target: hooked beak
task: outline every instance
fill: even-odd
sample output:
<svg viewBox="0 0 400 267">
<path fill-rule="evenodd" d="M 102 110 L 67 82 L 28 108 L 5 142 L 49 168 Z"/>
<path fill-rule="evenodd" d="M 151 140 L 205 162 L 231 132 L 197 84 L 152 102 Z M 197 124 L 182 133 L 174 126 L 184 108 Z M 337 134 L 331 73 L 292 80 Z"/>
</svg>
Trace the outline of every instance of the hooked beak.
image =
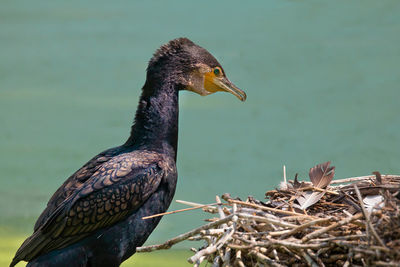
<svg viewBox="0 0 400 267">
<path fill-rule="evenodd" d="M 237 87 L 225 77 L 214 77 L 213 79 L 213 83 L 217 88 L 213 89 L 216 91 L 225 91 L 230 93 L 234 95 L 239 99 L 244 102 L 246 100 L 246 96 L 247 97 L 245 92 L 241 90 Z"/>
</svg>

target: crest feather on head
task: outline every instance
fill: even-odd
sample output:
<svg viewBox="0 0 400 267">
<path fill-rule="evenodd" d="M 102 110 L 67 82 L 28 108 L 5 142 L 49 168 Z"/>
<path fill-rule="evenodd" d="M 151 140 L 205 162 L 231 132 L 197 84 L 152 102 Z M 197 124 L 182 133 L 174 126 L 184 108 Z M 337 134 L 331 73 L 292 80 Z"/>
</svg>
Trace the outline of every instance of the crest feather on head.
<svg viewBox="0 0 400 267">
<path fill-rule="evenodd" d="M 190 46 L 197 46 L 192 41 L 187 38 L 183 37 L 179 38 L 174 39 L 163 45 L 158 49 L 155 52 L 149 63 L 149 67 L 153 65 L 164 58 L 179 53 L 185 46 L 189 47 Z"/>
</svg>

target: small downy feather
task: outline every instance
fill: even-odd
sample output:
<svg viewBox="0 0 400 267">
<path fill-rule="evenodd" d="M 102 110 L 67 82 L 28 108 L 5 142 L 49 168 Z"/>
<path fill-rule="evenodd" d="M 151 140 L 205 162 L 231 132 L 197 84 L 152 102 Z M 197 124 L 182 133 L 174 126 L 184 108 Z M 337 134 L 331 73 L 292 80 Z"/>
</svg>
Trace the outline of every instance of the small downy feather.
<svg viewBox="0 0 400 267">
<path fill-rule="evenodd" d="M 314 186 L 320 188 L 324 188 L 328 186 L 332 180 L 334 176 L 334 171 L 335 167 L 333 166 L 330 167 L 330 162 L 324 162 L 326 163 L 319 164 L 314 167 L 310 169 L 309 175 L 310 179 Z M 306 191 L 302 192 L 300 196 L 296 198 L 296 199 L 300 205 L 299 208 L 304 210 L 316 203 L 324 196 L 325 192 L 320 192 Z"/>
<path fill-rule="evenodd" d="M 296 199 L 300 205 L 300 206 L 297 207 L 303 210 L 306 209 L 311 206 L 318 202 L 322 197 L 324 194 L 324 192 L 319 192 L 305 191 L 298 197 Z"/>
<path fill-rule="evenodd" d="M 367 195 L 363 200 L 363 202 L 368 212 L 371 212 L 379 210 L 384 207 L 384 200 L 383 196 L 379 195 Z"/>
</svg>

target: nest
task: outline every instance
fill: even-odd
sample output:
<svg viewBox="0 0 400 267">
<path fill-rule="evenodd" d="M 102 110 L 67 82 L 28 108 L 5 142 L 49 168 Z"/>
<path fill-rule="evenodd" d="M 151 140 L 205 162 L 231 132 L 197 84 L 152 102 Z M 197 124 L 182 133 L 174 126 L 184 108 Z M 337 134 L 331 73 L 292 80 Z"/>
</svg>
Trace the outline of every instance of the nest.
<svg viewBox="0 0 400 267">
<path fill-rule="evenodd" d="M 203 261 L 208 261 L 213 266 L 385 266 L 400 266 L 400 176 L 390 175 L 379 175 L 349 178 L 340 180 L 332 180 L 334 173 L 334 167 L 330 167 L 328 162 L 316 166 L 310 170 L 310 182 L 291 181 L 282 183 L 279 189 L 266 192 L 266 202 L 249 197 L 244 201 L 226 194 L 222 196 L 223 201 L 217 196 L 217 202 L 205 205 L 183 201 L 179 202 L 199 208 L 214 215 L 207 224 L 171 239 L 162 244 L 138 248 L 137 252 L 147 252 L 159 249 L 168 249 L 173 245 L 184 240 L 203 240 L 205 245 L 197 249 L 192 248 L 194 255 L 187 260 L 198 267 Z"/>
</svg>

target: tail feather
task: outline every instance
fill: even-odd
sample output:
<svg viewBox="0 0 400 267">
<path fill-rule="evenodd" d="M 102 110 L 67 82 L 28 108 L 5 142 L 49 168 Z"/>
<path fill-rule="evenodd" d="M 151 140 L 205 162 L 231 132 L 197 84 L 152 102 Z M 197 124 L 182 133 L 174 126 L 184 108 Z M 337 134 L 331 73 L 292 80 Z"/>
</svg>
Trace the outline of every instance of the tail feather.
<svg viewBox="0 0 400 267">
<path fill-rule="evenodd" d="M 44 247 L 50 242 L 51 242 L 51 239 L 42 234 L 41 231 L 36 231 L 33 235 L 26 239 L 16 253 L 10 265 L 10 267 L 12 267 L 22 260 L 29 261 L 39 255 L 39 254 Z"/>
</svg>

